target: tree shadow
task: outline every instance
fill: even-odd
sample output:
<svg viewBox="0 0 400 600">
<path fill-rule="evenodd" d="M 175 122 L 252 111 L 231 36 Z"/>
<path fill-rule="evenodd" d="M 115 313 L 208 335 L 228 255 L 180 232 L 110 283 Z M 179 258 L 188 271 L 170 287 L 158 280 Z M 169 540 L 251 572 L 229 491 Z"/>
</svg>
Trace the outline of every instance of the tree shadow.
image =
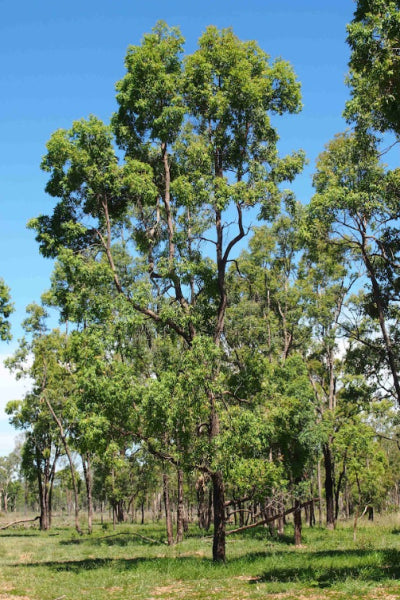
<svg viewBox="0 0 400 600">
<path fill-rule="evenodd" d="M 312 587 L 327 588 L 350 579 L 354 581 L 373 582 L 378 583 L 384 580 L 400 578 L 400 551 L 393 549 L 373 550 L 351 549 L 349 550 L 328 550 L 309 553 L 310 564 L 304 566 L 276 567 L 266 570 L 253 581 L 249 582 L 251 584 L 263 582 L 265 583 L 272 582 L 288 583 L 293 582 L 303 582 Z M 337 559 L 338 564 L 323 565 L 317 560 L 323 558 Z M 365 561 L 352 565 L 352 559 L 369 557 L 373 560 Z M 340 565 L 348 557 L 348 564 Z"/>
<path fill-rule="evenodd" d="M 35 532 L 19 532 L 11 533 L 13 532 L 5 533 L 0 533 L 0 539 L 2 538 L 6 538 L 27 537 L 37 537 L 39 536 L 39 532 L 38 530 Z"/>
<path fill-rule="evenodd" d="M 85 543 L 94 547 L 103 545 L 124 547 L 132 544 L 133 543 L 138 546 L 146 546 L 157 545 L 161 546 L 165 545 L 164 539 L 154 539 L 148 538 L 129 532 L 120 532 L 120 533 L 97 537 L 93 537 L 73 538 L 69 540 L 61 540 L 60 545 L 68 546 L 71 545 L 77 545 Z"/>
<path fill-rule="evenodd" d="M 400 550 L 392 548 L 378 550 L 361 548 L 339 549 L 293 552 L 284 548 L 280 550 L 275 547 L 264 551 L 248 553 L 228 560 L 228 563 L 239 563 L 245 568 L 253 563 L 252 571 L 256 577 L 249 582 L 249 586 L 256 583 L 303 583 L 309 587 L 328 588 L 350 579 L 354 581 L 379 583 L 386 580 L 400 579 Z M 186 569 L 196 571 L 202 563 L 206 568 L 206 572 L 211 574 L 225 568 L 225 564 L 213 564 L 211 557 L 190 556 L 159 556 L 155 557 L 139 556 L 131 558 L 89 558 L 73 560 L 68 559 L 24 564 L 24 568 L 31 570 L 45 567 L 54 572 L 69 572 L 77 574 L 103 568 L 109 568 L 120 572 L 138 569 L 142 564 L 158 571 L 167 572 L 171 563 L 182 565 Z M 281 567 L 273 559 L 285 556 Z M 90 542 L 105 542 L 100 539 L 90 539 Z M 261 571 L 258 576 L 253 571 L 259 567 Z M 15 567 L 21 568 L 21 563 L 15 563 Z"/>
<path fill-rule="evenodd" d="M 162 567 L 168 565 L 172 561 L 178 561 L 181 563 L 191 563 L 196 566 L 201 562 L 205 562 L 212 566 L 211 559 L 195 557 L 164 558 L 156 557 L 137 557 L 129 559 L 97 558 L 90 559 L 55 561 L 37 562 L 24 564 L 24 568 L 31 569 L 46 567 L 55 572 L 70 572 L 76 574 L 86 571 L 90 571 L 106 567 L 110 567 L 114 568 L 119 572 L 126 570 L 133 570 L 143 563 L 156 565 L 159 570 L 166 570 Z M 21 569 L 21 563 L 17 563 L 12 565 Z"/>
</svg>

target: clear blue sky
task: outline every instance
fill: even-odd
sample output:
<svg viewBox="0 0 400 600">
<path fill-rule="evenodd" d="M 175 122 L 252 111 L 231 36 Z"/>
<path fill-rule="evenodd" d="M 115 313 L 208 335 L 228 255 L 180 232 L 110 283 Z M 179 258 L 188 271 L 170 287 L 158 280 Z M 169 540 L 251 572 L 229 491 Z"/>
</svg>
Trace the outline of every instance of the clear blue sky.
<svg viewBox="0 0 400 600">
<path fill-rule="evenodd" d="M 311 163 L 294 186 L 300 200 L 307 202 L 312 192 L 311 177 L 316 157 L 333 135 L 346 127 L 341 115 L 348 92 L 344 83 L 349 53 L 346 43 L 346 24 L 351 20 L 355 6 L 353 0 L 246 0 L 205 0 L 194 2 L 179 0 L 143 0 L 75 0 L 63 1 L 35 0 L 14 2 L 0 0 L 1 13 L 0 34 L 0 274 L 10 286 L 16 310 L 12 320 L 14 339 L 11 344 L 0 343 L 0 358 L 15 348 L 25 307 L 31 301 L 39 301 L 40 295 L 48 286 L 52 263 L 40 257 L 33 233 L 25 228 L 29 218 L 51 211 L 52 201 L 43 192 L 47 177 L 39 169 L 46 142 L 56 128 L 69 128 L 73 120 L 93 114 L 107 121 L 116 107 L 114 85 L 124 74 L 124 57 L 129 44 L 139 44 L 142 36 L 160 19 L 180 27 L 185 38 L 187 53 L 194 50 L 199 36 L 206 26 L 231 27 L 241 39 L 256 39 L 260 46 L 273 57 L 280 56 L 291 62 L 302 85 L 304 108 L 302 114 L 283 118 L 278 123 L 282 153 L 303 147 Z M 4 442 L 10 433 L 1 408 L 7 400 L 19 391 L 9 380 L 4 370 L 0 369 L 0 439 L 0 453 L 12 450 Z"/>
</svg>

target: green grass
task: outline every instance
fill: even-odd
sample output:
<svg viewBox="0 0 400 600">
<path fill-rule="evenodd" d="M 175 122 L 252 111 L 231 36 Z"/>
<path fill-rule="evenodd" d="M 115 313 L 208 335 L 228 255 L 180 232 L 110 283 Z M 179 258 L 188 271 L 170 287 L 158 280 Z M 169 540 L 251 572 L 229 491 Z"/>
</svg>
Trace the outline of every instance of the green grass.
<svg viewBox="0 0 400 600">
<path fill-rule="evenodd" d="M 102 529 L 98 523 L 93 536 L 79 538 L 72 528 L 57 525 L 50 532 L 41 532 L 33 528 L 10 529 L 0 532 L 0 600 L 78 600 L 82 599 L 105 600 L 213 599 L 220 600 L 272 599 L 277 600 L 319 600 L 361 598 L 394 600 L 400 597 L 400 521 L 394 517 L 371 525 L 365 522 L 359 527 L 357 541 L 353 542 L 351 526 L 340 525 L 335 532 L 319 528 L 304 529 L 303 547 L 293 547 L 290 526 L 283 539 L 271 539 L 264 528 L 229 537 L 227 543 L 228 562 L 224 565 L 214 565 L 211 560 L 211 539 L 204 538 L 195 527 L 182 544 L 170 548 L 163 543 L 164 531 L 161 525 L 122 525 L 115 531 Z M 158 541 L 152 543 L 133 534 L 139 534 Z"/>
</svg>

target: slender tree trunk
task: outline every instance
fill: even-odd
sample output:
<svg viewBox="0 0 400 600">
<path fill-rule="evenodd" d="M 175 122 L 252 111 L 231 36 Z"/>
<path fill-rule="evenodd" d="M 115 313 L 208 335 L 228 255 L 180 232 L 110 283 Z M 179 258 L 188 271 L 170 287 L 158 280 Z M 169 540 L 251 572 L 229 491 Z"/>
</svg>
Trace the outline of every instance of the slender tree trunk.
<svg viewBox="0 0 400 600">
<path fill-rule="evenodd" d="M 300 501 L 297 499 L 295 500 L 294 523 L 294 538 L 295 544 L 296 546 L 300 546 L 302 541 L 302 524 L 301 509 L 301 505 Z"/>
<path fill-rule="evenodd" d="M 26 479 L 24 479 L 24 515 L 28 514 L 27 513 L 28 507 L 28 493 L 29 495 L 28 488 L 28 483 Z"/>
<path fill-rule="evenodd" d="M 321 469 L 321 464 L 320 460 L 318 460 L 317 467 L 317 474 L 318 496 L 319 500 L 318 507 L 318 523 L 321 528 L 322 524 L 322 490 Z"/>
<path fill-rule="evenodd" d="M 47 396 L 44 392 L 44 398 L 52 417 L 59 429 L 60 435 L 61 440 L 68 459 L 69 464 L 71 473 L 72 484 L 74 496 L 74 500 L 75 508 L 74 512 L 75 520 L 75 527 L 77 532 L 81 535 L 82 533 L 79 523 L 79 497 L 78 490 L 75 473 L 75 469 L 67 440 L 61 420 L 59 419 L 54 410 L 52 405 Z"/>
<path fill-rule="evenodd" d="M 314 503 L 313 501 L 310 505 L 309 510 L 309 525 L 310 527 L 314 527 L 316 523 L 315 514 L 315 508 Z"/>
<path fill-rule="evenodd" d="M 335 522 L 336 522 L 339 516 L 339 506 L 340 494 L 343 481 L 346 472 L 345 467 L 345 463 L 339 476 L 337 485 L 335 493 Z"/>
<path fill-rule="evenodd" d="M 308 505 L 304 507 L 304 514 L 306 524 L 308 521 L 309 523 L 310 513 L 310 506 Z"/>
<path fill-rule="evenodd" d="M 48 486 L 47 495 L 48 515 L 49 528 L 51 528 L 52 524 L 52 507 L 53 487 L 53 479 L 50 478 Z"/>
<path fill-rule="evenodd" d="M 166 521 L 167 541 L 168 545 L 174 545 L 173 532 L 172 517 L 170 504 L 169 491 L 169 479 L 167 474 L 163 472 L 163 492 L 165 513 Z"/>
<path fill-rule="evenodd" d="M 178 543 L 183 541 L 184 529 L 184 510 L 183 487 L 183 469 L 178 468 L 177 472 L 178 488 L 178 494 L 177 517 L 177 525 L 176 542 Z"/>
<path fill-rule="evenodd" d="M 42 472 L 39 466 L 41 461 L 40 450 L 36 447 L 35 449 L 36 455 L 36 464 L 38 487 L 40 511 L 40 530 L 44 531 L 48 530 L 50 526 L 49 517 L 48 495 L 49 489 L 49 467 L 47 461 Z"/>
<path fill-rule="evenodd" d="M 40 520 L 39 522 L 40 530 L 47 530 L 49 526 L 48 520 L 48 516 L 47 507 L 45 500 L 45 485 L 43 480 L 42 475 L 39 469 L 37 469 L 38 489 L 39 496 L 40 514 Z"/>
<path fill-rule="evenodd" d="M 117 519 L 118 523 L 121 523 L 125 522 L 126 519 L 125 512 L 124 502 L 121 498 L 116 504 L 116 509 Z"/>
<path fill-rule="evenodd" d="M 241 501 L 238 501 L 239 519 L 239 527 L 245 526 L 244 525 L 244 515 L 243 506 Z"/>
<path fill-rule="evenodd" d="M 86 459 L 82 456 L 82 463 L 85 481 L 86 487 L 87 502 L 88 520 L 88 533 L 91 534 L 92 532 L 93 507 L 92 490 L 92 477 L 90 460 L 89 453 L 86 453 Z"/>
<path fill-rule="evenodd" d="M 334 510 L 334 494 L 333 471 L 333 464 L 331 450 L 329 442 L 323 445 L 323 450 L 325 473 L 325 484 L 326 506 L 326 521 L 328 529 L 333 529 L 335 525 Z"/>
<path fill-rule="evenodd" d="M 40 529 L 45 531 L 49 529 L 50 528 L 50 524 L 49 505 L 48 490 L 45 490 L 43 496 L 41 508 L 40 523 Z"/>
<path fill-rule="evenodd" d="M 271 498 L 268 498 L 267 501 L 266 507 L 264 512 L 265 516 L 266 519 L 270 519 L 273 515 L 273 510 L 271 502 Z M 272 536 L 274 535 L 276 526 L 274 521 L 270 521 L 266 523 L 269 530 L 270 535 Z"/>
<path fill-rule="evenodd" d="M 350 496 L 348 487 L 346 484 L 345 491 L 345 509 L 346 519 L 350 519 L 351 509 Z"/>
<path fill-rule="evenodd" d="M 206 520 L 205 527 L 206 531 L 209 531 L 213 517 L 213 490 L 212 486 L 211 486 L 208 493 L 208 502 Z"/>
<path fill-rule="evenodd" d="M 357 526 L 359 515 L 359 508 L 357 505 L 354 516 L 353 529 L 353 541 L 356 542 L 357 534 Z"/>
<path fill-rule="evenodd" d="M 284 534 L 285 519 L 284 514 L 284 501 L 282 495 L 280 498 L 280 504 L 282 508 L 281 507 L 280 514 L 283 516 L 279 516 L 277 520 L 277 533 L 279 537 L 282 537 Z"/>
<path fill-rule="evenodd" d="M 221 472 L 219 471 L 212 474 L 213 492 L 214 522 L 213 549 L 213 562 L 225 562 L 226 557 L 225 552 L 225 499 L 223 478 Z"/>
</svg>

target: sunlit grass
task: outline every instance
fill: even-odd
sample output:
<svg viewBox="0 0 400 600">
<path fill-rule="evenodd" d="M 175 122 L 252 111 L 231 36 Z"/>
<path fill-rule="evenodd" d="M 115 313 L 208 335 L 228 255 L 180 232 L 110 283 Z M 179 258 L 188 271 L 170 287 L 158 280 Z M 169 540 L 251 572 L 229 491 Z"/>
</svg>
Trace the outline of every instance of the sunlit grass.
<svg viewBox="0 0 400 600">
<path fill-rule="evenodd" d="M 36 529 L 10 529 L 0 532 L 0 600 L 16 597 L 33 600 L 78 599 L 165 599 L 170 598 L 199 599 L 214 598 L 223 600 L 272 598 L 285 600 L 310 598 L 316 600 L 334 598 L 395 598 L 400 596 L 400 523 L 397 517 L 388 517 L 371 524 L 365 522 L 359 527 L 357 541 L 353 541 L 351 524 L 341 525 L 333 532 L 322 528 L 304 529 L 303 546 L 296 549 L 292 543 L 292 528 L 288 526 L 283 539 L 271 538 L 265 528 L 229 537 L 227 544 L 227 564 L 215 566 L 211 560 L 211 539 L 193 527 L 184 543 L 173 547 L 164 544 L 165 534 L 161 524 L 119 526 L 115 531 L 96 523 L 94 535 L 79 537 L 72 528 L 57 524 L 50 532 L 40 532 Z"/>
</svg>

